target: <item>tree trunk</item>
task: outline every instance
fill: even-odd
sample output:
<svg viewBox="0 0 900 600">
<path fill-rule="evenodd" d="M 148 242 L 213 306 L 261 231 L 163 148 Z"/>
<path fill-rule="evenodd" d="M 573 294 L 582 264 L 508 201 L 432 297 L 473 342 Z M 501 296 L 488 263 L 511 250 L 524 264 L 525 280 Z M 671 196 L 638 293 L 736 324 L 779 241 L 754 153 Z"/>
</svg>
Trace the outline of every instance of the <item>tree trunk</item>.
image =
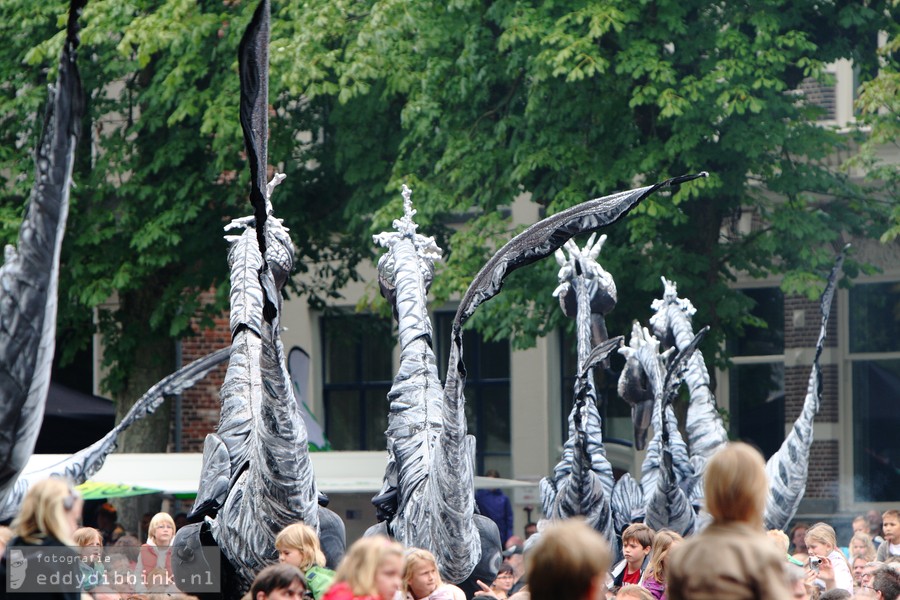
<svg viewBox="0 0 900 600">
<path fill-rule="evenodd" d="M 116 422 L 120 421 L 132 406 L 150 387 L 175 370 L 175 343 L 171 340 L 155 340 L 149 338 L 141 348 L 139 358 L 130 374 L 127 389 L 116 396 Z M 139 453 L 166 452 L 168 444 L 171 418 L 171 410 L 168 402 L 164 402 L 155 413 L 137 422 L 121 435 L 117 451 L 124 453 Z M 115 503 L 118 510 L 119 521 L 129 533 L 140 536 L 139 525 L 142 514 L 146 512 L 159 512 L 161 503 L 161 495 L 152 495 L 118 499 Z"/>
</svg>

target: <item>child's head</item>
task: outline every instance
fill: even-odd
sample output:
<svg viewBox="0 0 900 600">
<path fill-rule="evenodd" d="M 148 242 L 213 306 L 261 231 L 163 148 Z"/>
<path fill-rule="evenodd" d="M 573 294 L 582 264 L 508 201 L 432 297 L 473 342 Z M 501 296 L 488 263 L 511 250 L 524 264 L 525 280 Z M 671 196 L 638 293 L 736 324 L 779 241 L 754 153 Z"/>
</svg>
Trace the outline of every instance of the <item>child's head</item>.
<svg viewBox="0 0 900 600">
<path fill-rule="evenodd" d="M 251 585 L 250 594 L 251 600 L 266 600 L 276 592 L 283 592 L 278 597 L 285 595 L 289 597 L 301 597 L 306 590 L 305 578 L 299 569 L 289 564 L 278 564 L 269 566 L 260 571 Z"/>
<path fill-rule="evenodd" d="M 164 566 L 156 566 L 146 571 L 143 582 L 149 592 L 154 593 L 162 593 L 168 590 L 170 583 L 170 576 Z"/>
<path fill-rule="evenodd" d="M 90 527 L 82 527 L 73 532 L 73 540 L 77 546 L 81 547 L 92 546 L 98 546 L 102 547 L 103 543 L 101 533 L 97 529 Z"/>
<path fill-rule="evenodd" d="M 97 529 L 90 527 L 83 527 L 76 530 L 73 534 L 73 540 L 76 545 L 80 547 L 80 552 L 83 559 L 91 561 L 97 561 L 101 559 L 103 542 L 101 533 Z"/>
<path fill-rule="evenodd" d="M 777 529 L 773 529 L 766 532 L 768 537 L 780 554 L 787 554 L 789 546 L 789 540 L 787 535 L 782 531 Z"/>
<path fill-rule="evenodd" d="M 837 545 L 834 529 L 828 524 L 820 522 L 815 524 L 807 530 L 805 537 L 805 541 L 809 554 L 818 557 L 825 557 L 833 551 L 834 551 Z"/>
<path fill-rule="evenodd" d="M 592 590 L 602 589 L 611 558 L 608 544 L 602 536 L 580 519 L 568 519 L 542 530 L 541 539 L 526 553 L 526 570 L 531 598 L 582 598 Z"/>
<path fill-rule="evenodd" d="M 882 518 L 882 528 L 885 541 L 896 544 L 900 541 L 900 512 L 892 509 L 883 513 Z"/>
<path fill-rule="evenodd" d="M 859 515 L 853 519 L 852 524 L 852 531 L 855 533 L 859 532 L 863 532 L 868 533 L 869 529 L 868 522 L 865 516 Z"/>
<path fill-rule="evenodd" d="M 867 530 L 854 533 L 848 545 L 850 556 L 856 556 L 861 555 L 866 558 L 866 562 L 875 560 L 876 556 L 876 549 Z"/>
<path fill-rule="evenodd" d="M 704 485 L 706 508 L 716 522 L 742 522 L 761 526 L 769 487 L 765 469 L 765 462 L 759 451 L 747 444 L 739 442 L 730 442 L 714 454 L 707 466 Z"/>
<path fill-rule="evenodd" d="M 158 546 L 169 546 L 174 538 L 176 528 L 173 518 L 167 512 L 158 512 L 151 519 L 148 528 L 148 538 L 154 542 Z"/>
<path fill-rule="evenodd" d="M 671 547 L 683 541 L 682 535 L 670 530 L 664 529 L 656 533 L 653 540 L 651 557 L 647 570 L 648 575 L 652 575 L 658 582 L 666 584 L 666 560 Z"/>
<path fill-rule="evenodd" d="M 642 523 L 633 523 L 626 528 L 622 535 L 622 551 L 630 570 L 633 571 L 641 565 L 651 549 L 654 540 L 655 532 L 649 527 Z"/>
<path fill-rule="evenodd" d="M 403 591 L 411 594 L 415 600 L 427 597 L 443 584 L 441 578 L 434 555 L 425 549 L 412 548 L 405 553 L 405 565 L 403 577 Z"/>
<path fill-rule="evenodd" d="M 317 535 L 314 529 L 303 523 L 294 523 L 284 528 L 277 536 L 275 540 L 275 546 L 279 553 L 279 562 L 290 564 L 305 572 L 314 565 L 325 566 L 326 560 Z"/>
<path fill-rule="evenodd" d="M 378 535 L 359 539 L 351 545 L 336 571 L 335 582 L 344 582 L 348 584 L 354 596 L 375 596 L 385 600 L 390 600 L 401 587 L 404 561 L 403 546 L 383 536 Z"/>
<path fill-rule="evenodd" d="M 639 585 L 629 584 L 621 587 L 614 597 L 618 600 L 654 600 L 654 596 L 646 589 Z"/>
</svg>

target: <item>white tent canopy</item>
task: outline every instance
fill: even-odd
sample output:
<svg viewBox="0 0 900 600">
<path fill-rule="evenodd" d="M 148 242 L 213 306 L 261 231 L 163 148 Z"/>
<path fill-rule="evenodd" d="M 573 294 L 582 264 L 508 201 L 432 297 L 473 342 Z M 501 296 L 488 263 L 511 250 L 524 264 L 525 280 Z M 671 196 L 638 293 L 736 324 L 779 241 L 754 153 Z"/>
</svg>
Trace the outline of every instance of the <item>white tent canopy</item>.
<svg viewBox="0 0 900 600">
<path fill-rule="evenodd" d="M 155 489 L 170 494 L 196 494 L 202 466 L 202 453 L 114 453 L 107 458 L 103 466 L 90 480 L 104 483 L 125 484 Z M 374 493 L 380 491 L 387 458 L 386 452 L 331 452 L 314 452 L 310 454 L 319 489 L 328 494 L 353 493 Z M 475 488 L 500 488 L 535 487 L 535 483 L 517 480 L 475 477 Z M 41 469 L 68 459 L 68 455 L 52 454 L 36 454 L 31 457 L 25 472 Z"/>
</svg>

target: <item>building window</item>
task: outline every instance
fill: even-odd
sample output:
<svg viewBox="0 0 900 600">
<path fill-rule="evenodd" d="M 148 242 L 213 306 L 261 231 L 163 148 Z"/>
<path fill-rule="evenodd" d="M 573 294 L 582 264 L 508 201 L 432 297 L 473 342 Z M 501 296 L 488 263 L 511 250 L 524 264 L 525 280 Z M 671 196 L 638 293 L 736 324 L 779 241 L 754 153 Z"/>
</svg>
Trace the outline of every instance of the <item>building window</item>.
<svg viewBox="0 0 900 600">
<path fill-rule="evenodd" d="M 482 474 L 490 469 L 495 469 L 504 477 L 511 477 L 511 457 L 510 346 L 507 340 L 492 342 L 485 341 L 477 331 L 466 330 L 463 337 L 463 358 L 467 373 L 465 391 L 468 432 L 476 437 L 476 471 Z M 438 312 L 435 316 L 436 343 L 435 348 L 441 380 L 445 382 L 450 345 L 450 330 L 454 312 Z"/>
<path fill-rule="evenodd" d="M 393 375 L 392 355 L 395 344 L 391 320 L 365 315 L 323 316 L 320 322 L 324 355 L 323 368 L 325 423 L 327 437 L 335 450 L 386 450 L 385 433 L 389 408 L 387 396 L 391 386 Z"/>
<path fill-rule="evenodd" d="M 614 443 L 633 447 L 634 431 L 630 405 L 618 396 L 618 379 L 624 367 L 625 359 L 617 350 L 609 355 L 610 368 L 597 367 L 594 371 L 594 380 L 598 397 L 597 401 L 602 423 L 604 443 Z M 562 439 L 567 440 L 569 435 L 568 428 L 568 419 L 574 403 L 574 387 L 577 376 L 577 340 L 573 331 L 563 327 L 560 331 L 560 351 L 561 411 Z"/>
<path fill-rule="evenodd" d="M 900 282 L 856 284 L 849 292 L 849 359 L 851 363 L 854 455 L 854 489 L 856 502 L 893 502 L 900 494 L 900 439 L 896 434 L 900 425 L 900 315 Z"/>
<path fill-rule="evenodd" d="M 727 348 L 734 364 L 729 370 L 730 427 L 732 436 L 756 445 L 767 458 L 778 450 L 784 439 L 785 406 L 784 387 L 784 295 L 778 287 L 743 289 L 742 292 L 755 302 L 750 314 L 757 319 L 759 326 L 748 326 L 741 337 L 728 341 Z"/>
</svg>

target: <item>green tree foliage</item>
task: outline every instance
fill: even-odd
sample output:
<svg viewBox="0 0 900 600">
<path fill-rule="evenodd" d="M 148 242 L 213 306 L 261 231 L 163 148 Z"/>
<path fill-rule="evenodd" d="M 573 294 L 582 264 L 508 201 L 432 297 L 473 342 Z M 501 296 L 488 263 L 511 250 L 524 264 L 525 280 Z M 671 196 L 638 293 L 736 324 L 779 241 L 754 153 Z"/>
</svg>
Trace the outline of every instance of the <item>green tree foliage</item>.
<svg viewBox="0 0 900 600">
<path fill-rule="evenodd" d="M 228 285 L 223 225 L 251 212 L 246 192 L 248 179 L 238 114 L 237 45 L 254 8 L 234 2 L 93 0 L 83 12 L 79 63 L 89 104 L 75 177 L 76 186 L 64 246 L 60 322 L 66 341 L 58 351 L 71 353 L 90 342 L 92 308 L 96 310 L 105 345 L 104 362 L 110 369 L 104 385 L 116 395 L 133 400 L 174 366 L 174 340 L 190 333 L 190 318 L 199 312 L 216 315 L 226 306 Z M 323 147 L 303 134 L 320 130 L 322 114 L 307 109 L 301 96 L 288 96 L 276 79 L 273 86 L 270 153 L 277 169 L 288 174 L 275 199 L 279 216 L 290 224 L 301 255 L 300 270 L 312 273 L 296 288 L 321 301 L 346 281 L 359 257 L 358 251 L 330 233 L 341 229 L 341 208 L 349 188 L 332 175 L 334 161 Z M 48 83 L 54 81 L 68 2 L 0 1 L 4 43 L 0 56 L 4 84 L 0 88 L 0 188 L 0 224 L 5 242 L 14 240 L 32 181 L 32 157 Z M 204 306 L 198 293 L 213 286 L 219 291 L 216 302 Z"/>
<path fill-rule="evenodd" d="M 660 274 L 675 280 L 699 308 L 698 323 L 713 325 L 712 345 L 747 322 L 746 301 L 727 288 L 738 272 L 783 275 L 786 289 L 813 291 L 845 236 L 881 234 L 884 206 L 871 202 L 829 164 L 843 138 L 812 123 L 817 111 L 792 92 L 804 77 L 822 78 L 822 65 L 842 56 L 855 60 L 864 81 L 876 73 L 876 32 L 897 19 L 892 2 L 733 2 L 597 0 L 449 0 L 272 0 L 270 162 L 289 176 L 276 193 L 275 208 L 292 229 L 300 257 L 294 292 L 320 305 L 355 274 L 354 266 L 373 252 L 370 233 L 385 229 L 400 212 L 399 187 L 411 185 L 423 232 L 435 234 L 448 253 L 432 290 L 440 301 L 462 291 L 493 250 L 518 231 L 502 209 L 522 194 L 547 214 L 590 198 L 673 175 L 708 170 L 712 176 L 674 193 L 657 195 L 613 229 L 601 259 L 619 282 L 620 300 L 609 330 L 623 333 L 632 318 L 647 319 L 650 299 L 661 293 Z M 108 388 L 132 399 L 141 391 L 132 374 L 162 358 L 154 373 L 172 369 L 165 342 L 188 334 L 190 315 L 223 308 L 227 283 L 222 225 L 249 212 L 246 168 L 238 118 L 237 43 L 256 3 L 243 0 L 92 0 L 84 13 L 80 61 L 90 103 L 64 251 L 60 325 L 74 341 L 88 342 L 85 314 L 96 307 L 107 342 Z M 64 1 L 0 0 L 0 70 L 0 235 L 13 240 L 31 180 L 30 150 L 62 38 Z M 480 309 L 474 322 L 490 337 L 513 337 L 520 347 L 560 324 L 550 292 L 555 286 L 555 265 L 548 262 L 514 274 L 501 295 Z M 734 226 L 748 209 L 765 225 L 745 235 Z M 197 293 L 214 285 L 220 291 L 218 304 L 202 307 Z"/>
<path fill-rule="evenodd" d="M 891 225 L 881 238 L 887 244 L 900 236 L 900 167 L 897 163 L 897 157 L 900 153 L 900 26 L 895 20 L 885 32 L 885 43 L 879 50 L 879 69 L 877 77 L 864 83 L 861 87 L 857 103 L 861 124 L 866 128 L 859 154 L 853 157 L 849 162 L 850 169 L 862 169 L 875 186 L 871 193 L 878 196 L 890 206 L 890 219 Z M 893 5 L 899 6 L 896 0 Z"/>
<path fill-rule="evenodd" d="M 399 106 L 399 145 L 385 183 L 390 191 L 409 181 L 426 231 L 438 230 L 450 253 L 433 289 L 440 300 L 462 290 L 494 247 L 516 232 L 498 210 L 523 192 L 547 214 L 616 190 L 678 174 L 707 170 L 712 176 L 672 194 L 657 194 L 612 230 L 601 260 L 619 281 L 620 299 L 610 330 L 623 333 L 631 319 L 647 319 L 650 299 L 661 294 L 660 274 L 675 280 L 700 309 L 697 322 L 712 325 L 711 348 L 749 322 L 747 300 L 728 288 L 741 271 L 757 277 L 781 274 L 785 290 L 816 294 L 837 250 L 851 236 L 881 234 L 886 206 L 871 200 L 833 166 L 834 156 L 848 140 L 814 122 L 820 110 L 794 91 L 804 78 L 826 79 L 823 66 L 839 58 L 851 58 L 865 81 L 875 74 L 877 31 L 896 24 L 895 2 L 830 2 L 560 1 L 435 2 L 312 0 L 280 12 L 291 31 L 283 57 L 273 68 L 297 73 L 287 80 L 293 92 L 318 100 L 329 98 L 336 133 L 365 141 L 373 135 L 368 123 L 372 113 L 393 119 Z M 515 275 L 500 296 L 482 308 L 476 323 L 488 336 L 511 337 L 522 346 L 559 324 L 560 316 L 547 292 L 553 288 L 555 266 L 549 262 Z M 370 187 L 365 205 L 375 208 L 374 223 L 384 227 L 399 211 L 397 194 L 384 206 L 382 186 Z M 448 215 L 463 213 L 470 217 L 462 230 L 440 230 Z M 742 215 L 759 224 L 748 234 L 737 227 Z M 364 162 L 338 165 L 352 180 Z"/>
</svg>

